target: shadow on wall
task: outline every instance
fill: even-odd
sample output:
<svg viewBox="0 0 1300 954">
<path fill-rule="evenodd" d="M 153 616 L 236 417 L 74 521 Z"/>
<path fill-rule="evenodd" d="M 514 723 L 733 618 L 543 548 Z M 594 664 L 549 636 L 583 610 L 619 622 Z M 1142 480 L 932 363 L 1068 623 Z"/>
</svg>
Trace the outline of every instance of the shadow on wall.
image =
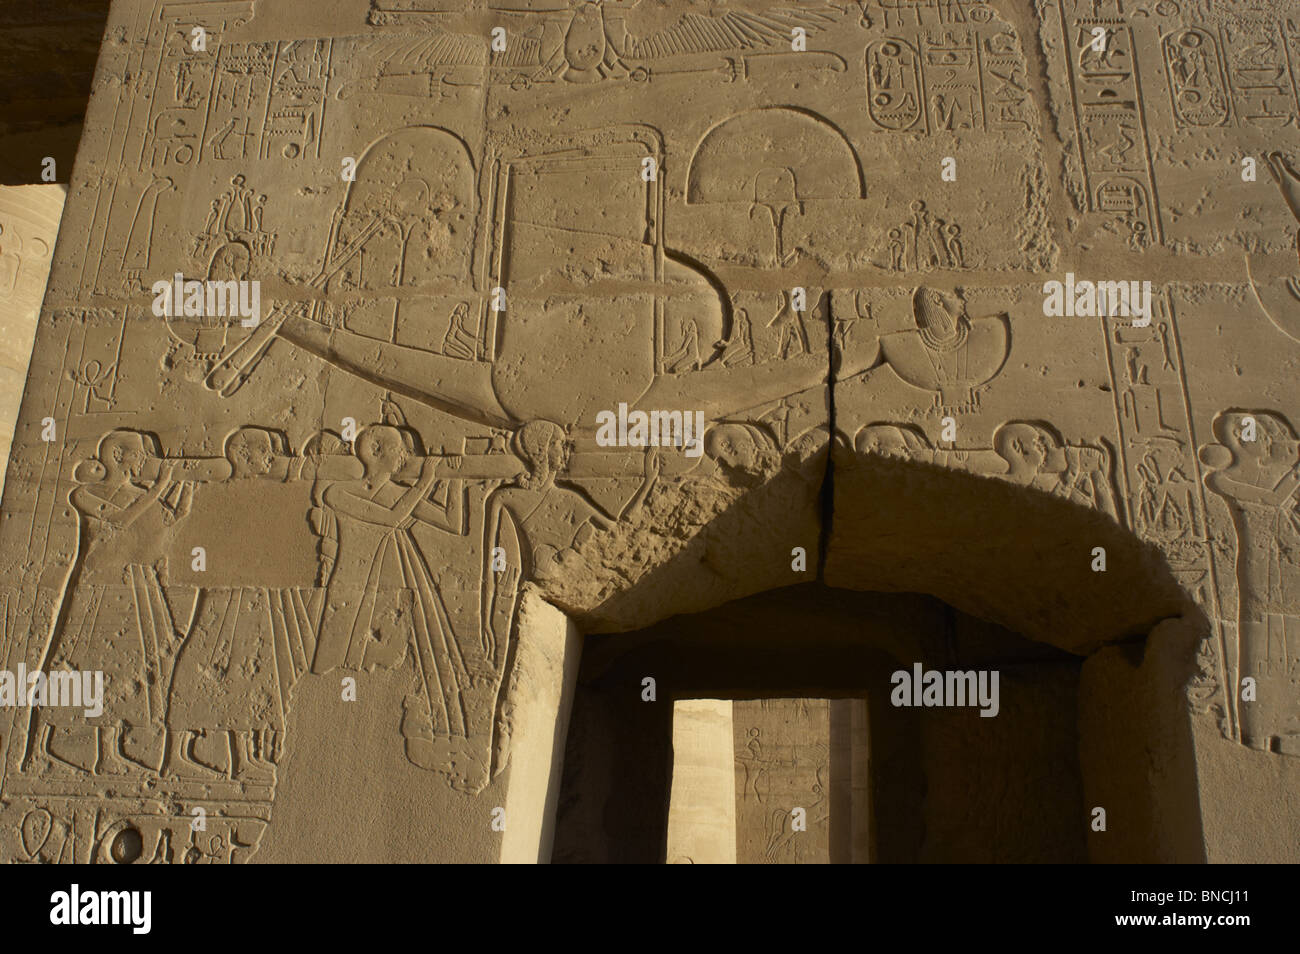
<svg viewBox="0 0 1300 954">
<path fill-rule="evenodd" d="M 1195 652 L 1209 624 L 1178 586 L 1159 552 L 1138 540 L 1108 516 L 1040 491 L 924 463 L 855 454 L 840 448 L 833 473 L 833 508 L 819 584 L 787 587 L 701 611 L 699 596 L 711 579 L 737 590 L 716 568 L 760 562 L 746 592 L 773 590 L 766 552 L 789 573 L 790 531 L 776 508 L 801 478 L 789 468 L 738 495 L 681 549 L 578 618 L 589 633 L 602 631 L 591 622 L 617 619 L 622 635 L 588 636 L 567 751 L 554 860 L 663 861 L 671 768 L 672 700 L 694 698 L 867 697 L 869 707 L 874 861 L 1203 861 L 1205 856 L 1187 687 L 1198 675 Z M 917 662 L 928 668 L 996 668 L 1003 672 L 1002 712 L 987 720 L 968 710 L 894 708 L 889 704 L 890 674 Z M 659 702 L 641 702 L 641 680 L 651 674 L 658 680 Z M 1106 548 L 1106 572 L 1093 572 L 1093 548 Z M 1105 808 L 1106 831 L 1094 831 L 1095 808 Z"/>
<path fill-rule="evenodd" d="M 108 0 L 6 0 L 0 7 L 0 186 L 41 183 L 42 161 L 46 156 L 55 158 L 56 182 L 69 182 L 89 98 L 91 85 L 110 8 Z"/>
</svg>

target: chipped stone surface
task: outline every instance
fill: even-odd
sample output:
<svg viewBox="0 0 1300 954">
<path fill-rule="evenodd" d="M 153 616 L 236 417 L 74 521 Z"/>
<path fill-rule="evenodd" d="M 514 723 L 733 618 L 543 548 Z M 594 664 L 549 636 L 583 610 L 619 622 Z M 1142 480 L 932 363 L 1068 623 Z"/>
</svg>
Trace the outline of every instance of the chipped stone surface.
<svg viewBox="0 0 1300 954">
<path fill-rule="evenodd" d="M 1295 816 L 1279 798 L 1249 845 L 1233 827 L 1219 765 L 1257 758 L 1267 792 L 1300 782 L 1300 447 L 1295 379 L 1300 362 L 1300 37 L 1295 4 L 1095 0 L 783 2 L 330 0 L 305 17 L 297 0 L 115 1 L 109 21 L 33 352 L 0 520 L 0 601 L 7 668 L 104 673 L 103 712 L 47 704 L 3 709 L 0 856 L 15 860 L 138 860 L 151 861 L 512 860 L 548 857 L 564 749 L 545 728 L 566 722 L 581 634 L 624 634 L 800 582 L 868 592 L 921 592 L 1051 649 L 1051 674 L 1010 678 L 1003 720 L 1032 719 L 1054 697 L 1081 700 L 1021 749 L 1080 753 L 1040 786 L 1058 798 L 1056 825 L 1096 791 L 1141 805 L 1145 835 L 1121 858 L 1062 834 L 1059 858 L 1264 860 L 1290 851 Z M 973 860 L 990 840 L 962 835 L 977 813 L 945 788 L 914 858 Z M 1006 754 L 993 727 L 935 729 L 918 771 L 938 773 L 945 745 L 989 745 L 989 766 Z M 1159 746 L 1161 770 L 1148 793 L 1099 755 L 1119 730 L 1128 756 Z M 250 313 L 201 314 L 172 279 L 242 292 Z M 738 805 L 740 861 L 768 850 Z M 796 861 L 850 850 L 830 837 L 785 853 Z M 1050 858 L 1047 836 L 998 857 Z M 880 649 L 905 668 L 916 642 Z M 652 429 L 685 445 L 644 447 Z M 0 296 L 11 240 L 0 232 Z"/>
</svg>

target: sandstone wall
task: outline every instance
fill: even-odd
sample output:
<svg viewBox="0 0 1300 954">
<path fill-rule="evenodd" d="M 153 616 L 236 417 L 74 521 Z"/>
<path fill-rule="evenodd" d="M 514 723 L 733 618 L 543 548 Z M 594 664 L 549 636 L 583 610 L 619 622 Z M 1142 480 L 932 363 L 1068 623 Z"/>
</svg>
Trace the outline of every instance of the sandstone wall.
<svg viewBox="0 0 1300 954">
<path fill-rule="evenodd" d="M 0 846 L 12 858 L 190 860 L 302 859 L 322 851 L 359 859 L 492 860 L 544 855 L 578 632 L 619 633 L 793 583 L 924 593 L 1079 659 L 1078 755 L 1086 794 L 1119 799 L 1148 859 L 1291 860 L 1300 729 L 1297 370 L 1300 359 L 1300 99 L 1294 5 L 1271 2 L 867 0 L 854 4 L 331 0 L 304 6 L 291 0 L 114 0 L 14 437 L 0 530 L 0 604 L 8 669 L 103 671 L 109 689 L 100 715 L 51 706 L 5 710 Z M 615 422 L 631 412 L 682 412 L 687 447 L 646 449 Z M 258 313 L 218 314 L 154 286 L 232 281 Z M 1137 283 L 1132 310 L 1100 309 L 1084 283 Z M 314 796 L 321 786 L 352 796 L 334 815 Z M 1202 779 L 1197 806 L 1185 804 L 1187 778 Z"/>
</svg>

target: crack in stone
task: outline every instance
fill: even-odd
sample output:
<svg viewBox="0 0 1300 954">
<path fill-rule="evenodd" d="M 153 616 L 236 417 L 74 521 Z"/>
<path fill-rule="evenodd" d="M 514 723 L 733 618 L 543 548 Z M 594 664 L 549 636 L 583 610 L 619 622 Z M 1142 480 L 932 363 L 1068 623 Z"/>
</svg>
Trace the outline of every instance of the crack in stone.
<svg viewBox="0 0 1300 954">
<path fill-rule="evenodd" d="M 837 430 L 835 397 L 837 356 L 834 333 L 835 319 L 831 294 L 827 290 L 825 301 L 828 368 L 827 380 L 828 442 L 826 448 L 825 468 L 819 498 L 821 517 L 821 530 L 818 545 L 817 581 L 825 583 L 826 560 L 833 527 L 834 505 L 834 449 Z"/>
</svg>

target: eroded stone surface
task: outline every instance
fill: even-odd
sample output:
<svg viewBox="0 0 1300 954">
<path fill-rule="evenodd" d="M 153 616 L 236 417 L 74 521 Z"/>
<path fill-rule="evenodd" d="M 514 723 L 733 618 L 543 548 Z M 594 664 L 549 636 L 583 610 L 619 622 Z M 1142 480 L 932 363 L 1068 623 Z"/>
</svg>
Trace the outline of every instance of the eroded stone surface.
<svg viewBox="0 0 1300 954">
<path fill-rule="evenodd" d="M 118 1 L 113 8 L 27 383 L 0 524 L 0 575 L 7 666 L 105 673 L 103 712 L 47 705 L 5 711 L 2 853 L 17 860 L 117 860 L 138 840 L 146 861 L 312 858 L 317 784 L 347 792 L 369 776 L 400 823 L 359 807 L 338 810 L 335 848 L 351 859 L 544 857 L 556 750 L 511 750 L 567 708 L 573 636 L 550 613 L 587 632 L 621 632 L 818 576 L 834 587 L 921 591 L 1085 659 L 1082 687 L 1158 684 L 1170 707 L 1149 715 L 1180 786 L 1199 760 L 1239 759 L 1238 742 L 1257 750 L 1277 787 L 1294 780 L 1300 728 L 1300 565 L 1297 560 L 1300 166 L 1297 11 L 1282 3 L 864 1 L 852 4 L 330 2 L 306 17 L 292 0 Z M 156 315 L 157 282 L 259 282 L 258 316 Z M 1140 315 L 1050 310 L 1045 282 L 1150 282 L 1150 307 Z M 1189 824 L 1152 857 L 1239 856 L 1215 788 L 1201 807 L 1206 844 Z M 691 423 L 688 447 L 642 448 L 615 424 L 633 411 Z M 1101 698 L 1079 720 L 1084 764 L 1123 712 Z M 1142 638 L 1176 617 L 1153 667 L 1108 645 Z M 496 810 L 529 817 L 523 836 L 497 826 Z M 963 809 L 953 805 L 945 838 L 960 846 Z M 1134 792 L 1097 775 L 1094 790 Z"/>
</svg>

